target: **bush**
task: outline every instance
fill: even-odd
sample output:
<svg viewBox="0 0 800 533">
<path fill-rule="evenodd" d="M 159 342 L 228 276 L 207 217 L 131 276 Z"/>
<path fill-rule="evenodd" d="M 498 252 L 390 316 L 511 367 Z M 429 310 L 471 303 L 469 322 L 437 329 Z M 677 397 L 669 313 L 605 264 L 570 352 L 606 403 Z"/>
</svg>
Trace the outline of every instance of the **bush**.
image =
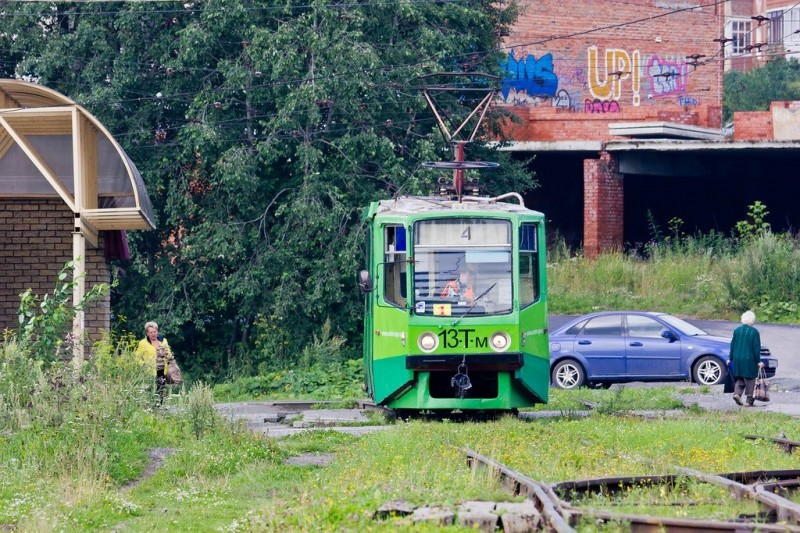
<svg viewBox="0 0 800 533">
<path fill-rule="evenodd" d="M 800 302 L 800 247 L 796 239 L 788 235 L 778 235 L 768 231 L 764 231 L 755 236 L 746 240 L 736 260 L 727 264 L 723 271 L 724 286 L 730 298 L 731 307 L 738 311 L 753 309 L 765 320 L 775 321 L 799 319 L 798 302 Z"/>
</svg>

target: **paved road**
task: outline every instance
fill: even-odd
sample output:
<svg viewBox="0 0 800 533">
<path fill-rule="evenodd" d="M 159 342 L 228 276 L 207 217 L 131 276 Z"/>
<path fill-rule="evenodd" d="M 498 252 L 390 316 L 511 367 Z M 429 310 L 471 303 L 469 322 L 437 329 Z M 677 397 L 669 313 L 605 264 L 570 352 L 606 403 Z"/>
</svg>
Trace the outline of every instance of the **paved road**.
<svg viewBox="0 0 800 533">
<path fill-rule="evenodd" d="M 782 380 L 796 380 L 800 385 L 800 326 L 792 325 L 766 324 L 756 323 L 755 325 L 761 334 L 762 344 L 769 348 L 773 356 L 777 357 L 779 361 L 778 371 L 775 378 Z M 686 319 L 687 321 L 713 335 L 731 337 L 733 331 L 741 323 L 711 320 Z M 550 332 L 574 317 L 566 316 L 550 316 Z"/>
</svg>

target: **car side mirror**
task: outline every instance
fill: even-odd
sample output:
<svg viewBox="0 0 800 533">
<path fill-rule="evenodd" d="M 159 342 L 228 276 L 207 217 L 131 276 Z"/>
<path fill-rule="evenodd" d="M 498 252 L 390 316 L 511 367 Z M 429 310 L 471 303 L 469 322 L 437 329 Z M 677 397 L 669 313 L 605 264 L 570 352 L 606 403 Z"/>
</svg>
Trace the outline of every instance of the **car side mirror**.
<svg viewBox="0 0 800 533">
<path fill-rule="evenodd" d="M 677 341 L 679 338 L 677 334 L 673 331 L 669 329 L 666 329 L 661 332 L 661 337 L 662 337 L 671 341 Z"/>
<path fill-rule="evenodd" d="M 358 284 L 362 294 L 366 294 L 372 292 L 373 288 L 372 281 L 369 272 L 366 270 L 361 270 L 358 274 Z"/>
</svg>

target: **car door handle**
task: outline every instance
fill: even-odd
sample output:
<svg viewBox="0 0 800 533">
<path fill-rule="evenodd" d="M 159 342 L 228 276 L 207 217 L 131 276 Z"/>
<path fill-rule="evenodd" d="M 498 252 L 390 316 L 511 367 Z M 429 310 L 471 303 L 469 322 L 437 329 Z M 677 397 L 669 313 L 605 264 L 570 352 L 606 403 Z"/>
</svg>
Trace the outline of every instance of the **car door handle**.
<svg viewBox="0 0 800 533">
<path fill-rule="evenodd" d="M 630 346 L 639 347 L 643 346 L 644 345 L 640 342 L 636 341 L 628 343 Z"/>
<path fill-rule="evenodd" d="M 582 345 L 590 345 L 592 342 L 589 340 L 581 340 L 577 342 L 579 343 L 577 344 Z"/>
</svg>

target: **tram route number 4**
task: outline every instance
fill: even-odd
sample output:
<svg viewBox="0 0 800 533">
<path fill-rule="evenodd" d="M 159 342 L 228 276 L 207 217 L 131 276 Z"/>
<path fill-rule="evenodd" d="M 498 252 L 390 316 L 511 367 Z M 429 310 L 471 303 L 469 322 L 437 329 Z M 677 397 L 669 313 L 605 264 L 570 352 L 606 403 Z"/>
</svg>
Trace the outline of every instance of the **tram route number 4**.
<svg viewBox="0 0 800 533">
<path fill-rule="evenodd" d="M 438 333 L 444 348 L 488 348 L 488 337 L 473 335 L 476 329 L 446 329 Z"/>
</svg>

